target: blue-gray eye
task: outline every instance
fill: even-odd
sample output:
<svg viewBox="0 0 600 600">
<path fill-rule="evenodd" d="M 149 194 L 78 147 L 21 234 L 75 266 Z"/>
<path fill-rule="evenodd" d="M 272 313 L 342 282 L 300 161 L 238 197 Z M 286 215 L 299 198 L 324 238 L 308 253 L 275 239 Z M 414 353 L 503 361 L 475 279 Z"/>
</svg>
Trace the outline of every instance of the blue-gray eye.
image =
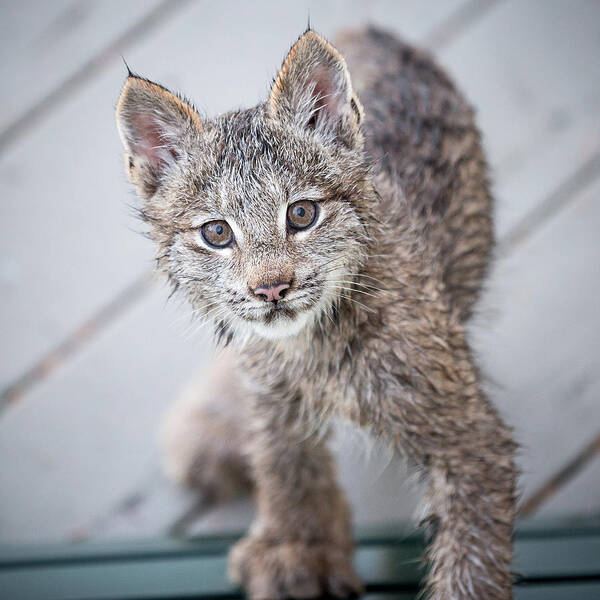
<svg viewBox="0 0 600 600">
<path fill-rule="evenodd" d="M 313 225 L 316 220 L 318 213 L 318 208 L 315 202 L 308 200 L 302 200 L 289 205 L 287 212 L 287 221 L 290 228 L 297 231 L 306 229 Z"/>
<path fill-rule="evenodd" d="M 201 233 L 203 238 L 209 246 L 217 248 L 223 248 L 229 246 L 233 241 L 233 233 L 230 227 L 226 221 L 211 221 L 201 226 Z"/>
</svg>

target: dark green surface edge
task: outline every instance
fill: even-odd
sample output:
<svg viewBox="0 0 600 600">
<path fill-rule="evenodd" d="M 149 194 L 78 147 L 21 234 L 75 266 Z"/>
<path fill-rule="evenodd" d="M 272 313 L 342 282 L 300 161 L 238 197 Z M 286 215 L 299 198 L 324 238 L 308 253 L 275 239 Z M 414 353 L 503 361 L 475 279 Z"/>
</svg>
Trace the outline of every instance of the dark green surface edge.
<svg viewBox="0 0 600 600">
<path fill-rule="evenodd" d="M 169 539 L 123 543 L 103 543 L 95 542 L 27 547 L 0 546 L 0 598 L 10 600 L 132 600 L 211 598 L 242 598 L 238 591 L 228 582 L 226 576 L 226 556 L 228 548 L 239 536 L 227 535 L 185 541 Z M 516 534 L 515 551 L 515 572 L 519 575 L 515 598 L 525 600 L 541 598 L 575 598 L 582 600 L 600 598 L 600 522 L 523 523 Z M 422 575 L 424 540 L 405 525 L 388 526 L 380 529 L 361 530 L 357 534 L 356 566 L 366 586 L 368 598 L 415 598 Z"/>
</svg>

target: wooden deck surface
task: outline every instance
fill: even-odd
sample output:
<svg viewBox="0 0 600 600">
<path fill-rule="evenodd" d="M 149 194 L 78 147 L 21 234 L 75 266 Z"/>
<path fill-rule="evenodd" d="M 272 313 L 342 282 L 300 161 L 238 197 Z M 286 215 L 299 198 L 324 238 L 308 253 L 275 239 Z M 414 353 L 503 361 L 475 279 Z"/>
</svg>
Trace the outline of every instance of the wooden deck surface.
<svg viewBox="0 0 600 600">
<path fill-rule="evenodd" d="M 210 114 L 253 103 L 262 98 L 289 45 L 305 27 L 308 14 L 314 27 L 327 36 L 351 24 L 377 23 L 431 49 L 459 83 L 477 109 L 494 177 L 497 205 L 498 259 L 471 333 L 494 400 L 521 442 L 522 502 L 528 514 L 575 516 L 600 514 L 600 3 L 594 0 L 445 0 L 281 2 L 104 1 L 0 2 L 0 305 L 0 543 L 163 534 L 187 514 L 188 530 L 197 533 L 239 529 L 249 522 L 253 510 L 247 499 L 194 514 L 195 497 L 172 487 L 162 476 L 156 434 L 163 412 L 189 378 L 211 358 L 208 332 L 191 334 L 185 305 L 167 301 L 166 286 L 150 277 L 153 249 L 130 212 L 136 201 L 122 171 L 121 150 L 113 119 L 114 106 L 126 73 L 120 56 L 136 71 L 184 93 Z M 399 461 L 355 434 L 341 429 L 334 442 L 342 477 L 360 525 L 409 519 L 420 495 Z"/>
</svg>

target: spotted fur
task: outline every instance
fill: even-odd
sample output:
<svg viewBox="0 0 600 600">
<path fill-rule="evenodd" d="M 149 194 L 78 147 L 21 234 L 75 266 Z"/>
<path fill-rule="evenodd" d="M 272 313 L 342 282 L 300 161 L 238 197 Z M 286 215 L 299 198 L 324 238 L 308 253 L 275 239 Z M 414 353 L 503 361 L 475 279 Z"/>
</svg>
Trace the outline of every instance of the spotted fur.
<svg viewBox="0 0 600 600">
<path fill-rule="evenodd" d="M 220 451 L 229 444 L 226 466 L 248 472 L 256 491 L 258 514 L 248 536 L 234 547 L 230 562 L 231 574 L 254 599 L 354 595 L 362 590 L 351 564 L 352 547 L 349 509 L 335 481 L 334 465 L 325 444 L 328 416 L 341 415 L 385 438 L 414 462 L 429 479 L 422 522 L 436 525 L 428 553 L 431 563 L 426 588 L 431 600 L 511 599 L 511 557 L 516 477 L 512 436 L 486 398 L 463 328 L 485 277 L 493 242 L 491 204 L 486 165 L 472 110 L 444 72 L 425 54 L 380 31 L 371 29 L 342 33 L 335 48 L 310 29 L 292 47 L 265 103 L 211 119 L 202 117 L 183 99 L 146 80 L 130 75 L 118 102 L 117 121 L 126 152 L 126 168 L 143 201 L 141 212 L 158 247 L 158 266 L 204 317 L 214 323 L 218 339 L 230 345 L 219 360 L 227 364 L 222 385 L 203 392 L 195 444 L 189 445 L 176 472 L 207 487 L 219 480 L 197 477 L 203 463 L 218 473 Z M 311 229 L 295 234 L 286 227 L 285 212 L 289 203 L 307 198 L 319 203 L 320 218 Z M 236 237 L 232 246 L 218 251 L 202 242 L 200 225 L 213 219 L 227 219 Z M 292 284 L 283 301 L 268 306 L 251 292 L 255 287 L 288 280 Z M 176 451 L 192 420 L 181 417 L 187 428 L 170 427 L 171 447 Z M 221 449 L 213 432 L 224 430 Z"/>
</svg>

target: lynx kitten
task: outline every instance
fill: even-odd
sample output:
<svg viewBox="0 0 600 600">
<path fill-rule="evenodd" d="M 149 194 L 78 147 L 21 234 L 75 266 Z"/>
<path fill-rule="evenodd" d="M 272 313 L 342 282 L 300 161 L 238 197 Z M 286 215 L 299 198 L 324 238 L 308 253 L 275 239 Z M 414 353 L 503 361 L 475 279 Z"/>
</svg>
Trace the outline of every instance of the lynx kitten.
<svg viewBox="0 0 600 600">
<path fill-rule="evenodd" d="M 141 212 L 158 247 L 158 266 L 214 327 L 223 350 L 199 407 L 171 421 L 170 461 L 174 475 L 216 496 L 233 491 L 241 481 L 254 486 L 258 513 L 249 535 L 236 544 L 230 554 L 230 574 L 255 599 L 357 596 L 362 587 L 353 569 L 350 512 L 337 484 L 334 466 L 321 433 L 331 415 L 341 415 L 381 436 L 417 464 L 428 479 L 423 522 L 432 528 L 427 594 L 432 600 L 511 598 L 511 541 L 515 508 L 514 444 L 508 431 L 485 396 L 463 329 L 484 278 L 493 241 L 491 204 L 486 165 L 472 110 L 443 71 L 425 54 L 374 28 L 347 32 L 338 37 L 337 49 L 309 28 L 291 48 L 264 103 L 208 120 L 186 101 L 154 83 L 130 73 L 117 106 L 117 123 L 125 150 L 127 172 L 143 201 Z"/>
</svg>

